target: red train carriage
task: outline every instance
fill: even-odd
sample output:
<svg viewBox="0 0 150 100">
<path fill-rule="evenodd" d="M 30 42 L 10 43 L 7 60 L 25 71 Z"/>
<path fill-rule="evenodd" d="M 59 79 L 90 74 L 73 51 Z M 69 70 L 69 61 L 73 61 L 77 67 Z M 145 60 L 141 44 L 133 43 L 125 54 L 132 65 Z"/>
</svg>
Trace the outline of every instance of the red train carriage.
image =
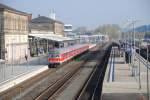
<svg viewBox="0 0 150 100">
<path fill-rule="evenodd" d="M 82 45 L 84 44 L 80 45 L 76 45 L 65 48 L 54 49 L 49 51 L 49 58 L 48 56 L 49 67 L 52 65 L 57 65 L 62 63 L 80 54 L 84 52 L 89 49 L 89 45 L 86 44 Z"/>
</svg>

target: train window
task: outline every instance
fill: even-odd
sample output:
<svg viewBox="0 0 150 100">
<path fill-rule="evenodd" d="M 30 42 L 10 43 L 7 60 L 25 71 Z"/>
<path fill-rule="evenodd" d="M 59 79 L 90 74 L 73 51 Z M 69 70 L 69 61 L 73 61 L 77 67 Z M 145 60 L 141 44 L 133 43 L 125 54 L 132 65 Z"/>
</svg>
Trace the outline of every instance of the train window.
<svg viewBox="0 0 150 100">
<path fill-rule="evenodd" d="M 60 56 L 57 54 L 51 54 L 50 57 L 53 58 L 58 58 Z"/>
<path fill-rule="evenodd" d="M 58 58 L 59 56 L 60 55 L 55 55 L 55 58 Z"/>
</svg>

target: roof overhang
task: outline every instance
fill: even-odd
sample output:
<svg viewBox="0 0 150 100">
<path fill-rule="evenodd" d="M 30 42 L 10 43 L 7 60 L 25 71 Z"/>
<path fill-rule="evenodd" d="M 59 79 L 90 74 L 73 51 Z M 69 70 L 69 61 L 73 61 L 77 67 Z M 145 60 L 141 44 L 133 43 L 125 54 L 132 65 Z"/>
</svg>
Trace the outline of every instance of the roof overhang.
<svg viewBox="0 0 150 100">
<path fill-rule="evenodd" d="M 35 37 L 38 38 L 45 39 L 53 41 L 61 42 L 66 41 L 70 41 L 75 40 L 75 39 L 67 37 L 64 37 L 60 35 L 50 34 L 31 34 L 33 33 L 29 34 L 29 36 Z"/>
</svg>

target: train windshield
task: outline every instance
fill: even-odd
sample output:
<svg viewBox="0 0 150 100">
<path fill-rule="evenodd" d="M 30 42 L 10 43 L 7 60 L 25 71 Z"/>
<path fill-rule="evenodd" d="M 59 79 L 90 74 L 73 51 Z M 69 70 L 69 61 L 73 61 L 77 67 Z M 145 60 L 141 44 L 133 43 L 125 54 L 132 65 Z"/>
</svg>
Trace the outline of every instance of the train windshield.
<svg viewBox="0 0 150 100">
<path fill-rule="evenodd" d="M 57 54 L 50 54 L 49 57 L 52 58 L 58 58 L 60 56 Z"/>
</svg>

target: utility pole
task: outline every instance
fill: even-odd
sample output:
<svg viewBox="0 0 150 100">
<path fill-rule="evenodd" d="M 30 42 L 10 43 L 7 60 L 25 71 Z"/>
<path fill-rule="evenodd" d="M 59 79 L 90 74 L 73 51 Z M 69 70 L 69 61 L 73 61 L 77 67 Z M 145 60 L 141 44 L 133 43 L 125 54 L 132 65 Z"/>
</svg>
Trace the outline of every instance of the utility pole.
<svg viewBox="0 0 150 100">
<path fill-rule="evenodd" d="M 139 60 L 139 89 L 141 89 L 141 72 L 140 59 L 140 51 L 141 43 L 140 34 L 139 37 L 139 58 L 138 56 Z"/>
<path fill-rule="evenodd" d="M 147 67 L 146 65 L 147 71 L 147 100 L 150 100 L 149 93 L 149 63 L 148 65 L 149 61 L 149 53 L 148 44 L 148 40 L 147 43 Z"/>
<path fill-rule="evenodd" d="M 136 73 L 135 70 L 136 70 L 135 65 L 135 36 L 134 25 L 134 21 L 132 21 L 133 27 L 133 32 L 132 37 L 133 35 L 133 42 L 132 40 L 133 46 L 133 50 L 132 48 L 133 52 L 132 50 L 133 54 L 132 53 L 133 56 L 133 60 L 132 67 L 132 71 L 134 71 L 133 75 L 134 77 Z"/>
<path fill-rule="evenodd" d="M 147 44 L 147 97 L 148 99 L 146 100 L 149 100 L 149 79 L 148 72 L 149 72 L 148 69 L 149 71 L 148 65 L 148 61 L 149 63 L 148 58 L 149 54 L 148 45 L 148 41 Z"/>
</svg>

